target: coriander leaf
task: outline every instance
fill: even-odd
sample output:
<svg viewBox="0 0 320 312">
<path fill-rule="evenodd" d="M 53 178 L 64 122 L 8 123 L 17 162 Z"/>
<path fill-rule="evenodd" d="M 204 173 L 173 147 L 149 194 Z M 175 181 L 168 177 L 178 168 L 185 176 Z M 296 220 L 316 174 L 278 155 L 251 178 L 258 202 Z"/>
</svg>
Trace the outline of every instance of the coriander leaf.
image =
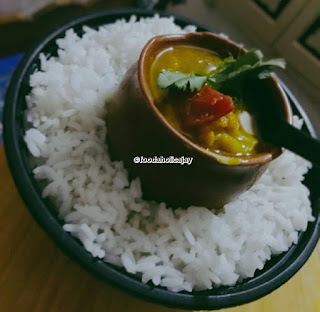
<svg viewBox="0 0 320 312">
<path fill-rule="evenodd" d="M 189 87 L 191 91 L 195 90 L 199 91 L 206 81 L 208 77 L 194 74 L 185 74 L 178 72 L 164 71 L 159 74 L 158 79 L 158 84 L 159 88 L 167 88 L 173 86 L 180 90 L 185 91 Z"/>
<path fill-rule="evenodd" d="M 221 65 L 219 65 L 215 72 L 217 74 L 224 73 L 222 74 L 226 75 L 230 73 L 234 70 L 234 65 L 235 61 L 232 57 L 230 58 L 225 59 Z"/>
<path fill-rule="evenodd" d="M 259 79 L 263 79 L 269 77 L 272 71 L 273 67 L 285 68 L 285 61 L 281 59 L 275 59 L 267 61 L 262 61 L 263 54 L 258 50 L 253 50 L 241 55 L 236 59 L 230 63 L 223 65 L 222 68 L 218 68 L 218 73 L 212 75 L 208 77 L 208 81 L 212 86 L 218 90 L 220 90 L 228 84 L 233 85 L 236 79 L 239 86 L 239 80 L 243 80 L 250 76 L 254 76 Z"/>
<path fill-rule="evenodd" d="M 259 73 L 258 74 L 258 78 L 261 79 L 265 79 L 269 77 L 270 77 L 271 73 L 269 70 L 265 70 Z"/>
<path fill-rule="evenodd" d="M 242 66 L 247 65 L 253 65 L 262 60 L 263 56 L 262 52 L 259 50 L 251 50 L 243 54 L 238 57 L 237 58 L 235 62 L 235 69 L 241 68 Z"/>
<path fill-rule="evenodd" d="M 203 76 L 200 76 L 196 75 L 191 78 L 193 79 L 189 79 L 189 86 L 191 91 L 197 90 L 198 91 L 200 90 L 203 85 L 204 85 L 207 80 L 207 77 Z"/>
<path fill-rule="evenodd" d="M 214 75 L 209 76 L 207 80 L 210 84 L 211 86 L 217 90 L 219 90 L 220 89 L 222 84 L 228 79 L 229 75 L 222 72 Z"/>
<path fill-rule="evenodd" d="M 172 85 L 177 81 L 184 78 L 189 77 L 190 77 L 190 74 L 183 74 L 179 72 L 165 71 L 164 71 L 160 73 L 158 77 L 158 86 L 163 89 L 168 87 Z"/>
<path fill-rule="evenodd" d="M 284 69 L 285 69 L 286 63 L 284 59 L 277 58 L 279 59 L 272 59 L 268 61 L 262 62 L 262 64 L 260 65 L 267 66 L 265 65 L 277 67 Z"/>
<path fill-rule="evenodd" d="M 173 86 L 177 87 L 176 88 L 180 90 L 185 91 L 187 90 L 189 84 L 189 80 L 192 78 L 191 75 L 190 76 L 180 79 L 174 82 Z"/>
</svg>

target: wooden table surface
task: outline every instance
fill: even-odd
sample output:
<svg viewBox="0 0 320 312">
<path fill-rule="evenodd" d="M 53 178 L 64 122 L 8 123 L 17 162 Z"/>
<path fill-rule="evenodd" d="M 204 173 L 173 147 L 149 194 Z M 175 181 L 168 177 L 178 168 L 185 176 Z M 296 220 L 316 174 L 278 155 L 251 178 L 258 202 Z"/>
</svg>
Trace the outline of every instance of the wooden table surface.
<svg viewBox="0 0 320 312">
<path fill-rule="evenodd" d="M 57 312 L 88 311 L 92 312 L 109 311 L 171 312 L 180 311 L 144 302 L 106 284 L 96 279 L 65 256 L 36 223 L 32 218 L 19 195 L 15 186 L 8 168 L 3 146 L 0 150 L 0 291 L 0 311 L 7 312 L 45 312 Z M 320 312 L 320 251 L 319 246 L 304 266 L 291 280 L 268 296 L 249 304 L 234 308 L 219 310 L 223 312 L 279 312 Z"/>
</svg>

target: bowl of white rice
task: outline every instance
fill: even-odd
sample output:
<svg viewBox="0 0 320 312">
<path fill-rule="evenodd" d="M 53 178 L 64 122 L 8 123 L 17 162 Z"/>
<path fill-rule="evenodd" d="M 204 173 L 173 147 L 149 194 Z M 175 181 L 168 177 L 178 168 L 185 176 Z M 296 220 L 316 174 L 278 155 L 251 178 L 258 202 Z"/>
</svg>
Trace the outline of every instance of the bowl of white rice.
<svg viewBox="0 0 320 312">
<path fill-rule="evenodd" d="M 164 34 L 178 34 L 196 31 L 215 31 L 183 17 L 133 9 L 94 12 L 76 19 L 55 29 L 25 54 L 11 80 L 6 98 L 4 116 L 4 143 L 9 165 L 18 190 L 34 218 L 64 252 L 87 270 L 99 278 L 145 300 L 172 307 L 184 309 L 218 309 L 250 302 L 266 295 L 282 285 L 300 269 L 314 249 L 319 237 L 319 191 L 316 185 L 320 171 L 304 159 L 288 151 L 272 162 L 258 182 L 232 202 L 228 203 L 217 213 L 204 207 L 191 206 L 185 209 L 173 209 L 165 203 L 144 200 L 139 179 L 130 180 L 121 161 L 111 161 L 106 141 L 108 105 L 126 72 L 139 57 L 141 50 L 151 37 Z M 315 136 L 314 129 L 300 105 L 286 86 L 282 83 L 293 108 L 295 126 Z"/>
</svg>

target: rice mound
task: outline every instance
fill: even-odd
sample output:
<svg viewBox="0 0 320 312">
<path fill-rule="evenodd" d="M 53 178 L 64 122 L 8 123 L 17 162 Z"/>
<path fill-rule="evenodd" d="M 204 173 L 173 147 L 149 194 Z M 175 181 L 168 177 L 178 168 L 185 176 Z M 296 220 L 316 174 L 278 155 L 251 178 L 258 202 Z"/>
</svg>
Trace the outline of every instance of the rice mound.
<svg viewBox="0 0 320 312">
<path fill-rule="evenodd" d="M 140 274 L 143 283 L 151 282 L 155 285 L 160 285 L 174 292 L 209 289 L 222 285 L 233 285 L 239 280 L 253 276 L 256 270 L 260 270 L 271 256 L 287 251 L 290 246 L 297 242 L 298 231 L 306 231 L 308 222 L 314 220 L 309 199 L 309 190 L 301 183 L 311 164 L 288 151 L 271 163 L 263 176 L 251 189 L 224 207 L 223 212 L 217 214 L 203 207 L 194 207 L 172 210 L 164 204 L 143 200 L 139 178 L 129 182 L 127 173 L 121 162 L 111 162 L 105 142 L 107 131 L 105 120 L 107 112 L 105 103 L 110 102 L 116 89 L 127 70 L 138 58 L 143 47 L 150 38 L 156 35 L 185 33 L 197 30 L 193 25 L 182 29 L 174 24 L 173 18 L 161 18 L 157 15 L 152 18 L 143 18 L 138 21 L 134 15 L 128 22 L 120 20 L 113 24 L 102 26 L 96 31 L 85 26 L 82 39 L 71 29 L 67 31 L 64 38 L 57 40 L 58 56 L 47 58 L 41 54 L 41 70 L 34 73 L 30 78 L 31 92 L 27 97 L 27 119 L 31 126 L 25 133 L 25 141 L 35 163 L 34 177 L 45 185 L 41 196 L 53 198 L 59 209 L 59 216 L 65 220 L 64 229 L 79 239 L 92 255 L 118 266 L 123 266 L 128 272 Z M 301 127 L 302 121 L 295 117 L 296 126 Z"/>
</svg>

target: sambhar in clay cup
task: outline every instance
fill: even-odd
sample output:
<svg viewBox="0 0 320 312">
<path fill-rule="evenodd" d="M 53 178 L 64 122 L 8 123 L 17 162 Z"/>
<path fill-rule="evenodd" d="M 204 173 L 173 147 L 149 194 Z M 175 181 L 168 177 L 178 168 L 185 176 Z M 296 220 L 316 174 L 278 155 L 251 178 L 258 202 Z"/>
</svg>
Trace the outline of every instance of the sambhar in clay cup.
<svg viewBox="0 0 320 312">
<path fill-rule="evenodd" d="M 241 99 L 224 94 L 211 87 L 203 78 L 214 73 L 229 60 L 234 60 L 247 51 L 230 40 L 208 32 L 181 34 L 158 36 L 150 40 L 144 48 L 139 59 L 126 74 L 113 100 L 108 107 L 107 121 L 108 131 L 107 138 L 112 159 L 122 161 L 131 178 L 140 177 L 144 197 L 151 200 L 162 201 L 173 207 L 201 206 L 216 209 L 231 201 L 252 186 L 265 170 L 267 164 L 282 153 L 282 148 L 260 141 L 257 131 L 251 133 L 243 128 L 249 127 L 241 123 L 244 111 L 254 121 L 256 108 L 260 106 L 268 107 L 267 111 L 292 123 L 292 111 L 284 92 L 274 75 L 264 79 L 248 79 L 244 82 L 238 83 L 236 93 L 242 95 Z M 165 87 L 172 82 L 176 83 L 174 88 Z"/>
</svg>

